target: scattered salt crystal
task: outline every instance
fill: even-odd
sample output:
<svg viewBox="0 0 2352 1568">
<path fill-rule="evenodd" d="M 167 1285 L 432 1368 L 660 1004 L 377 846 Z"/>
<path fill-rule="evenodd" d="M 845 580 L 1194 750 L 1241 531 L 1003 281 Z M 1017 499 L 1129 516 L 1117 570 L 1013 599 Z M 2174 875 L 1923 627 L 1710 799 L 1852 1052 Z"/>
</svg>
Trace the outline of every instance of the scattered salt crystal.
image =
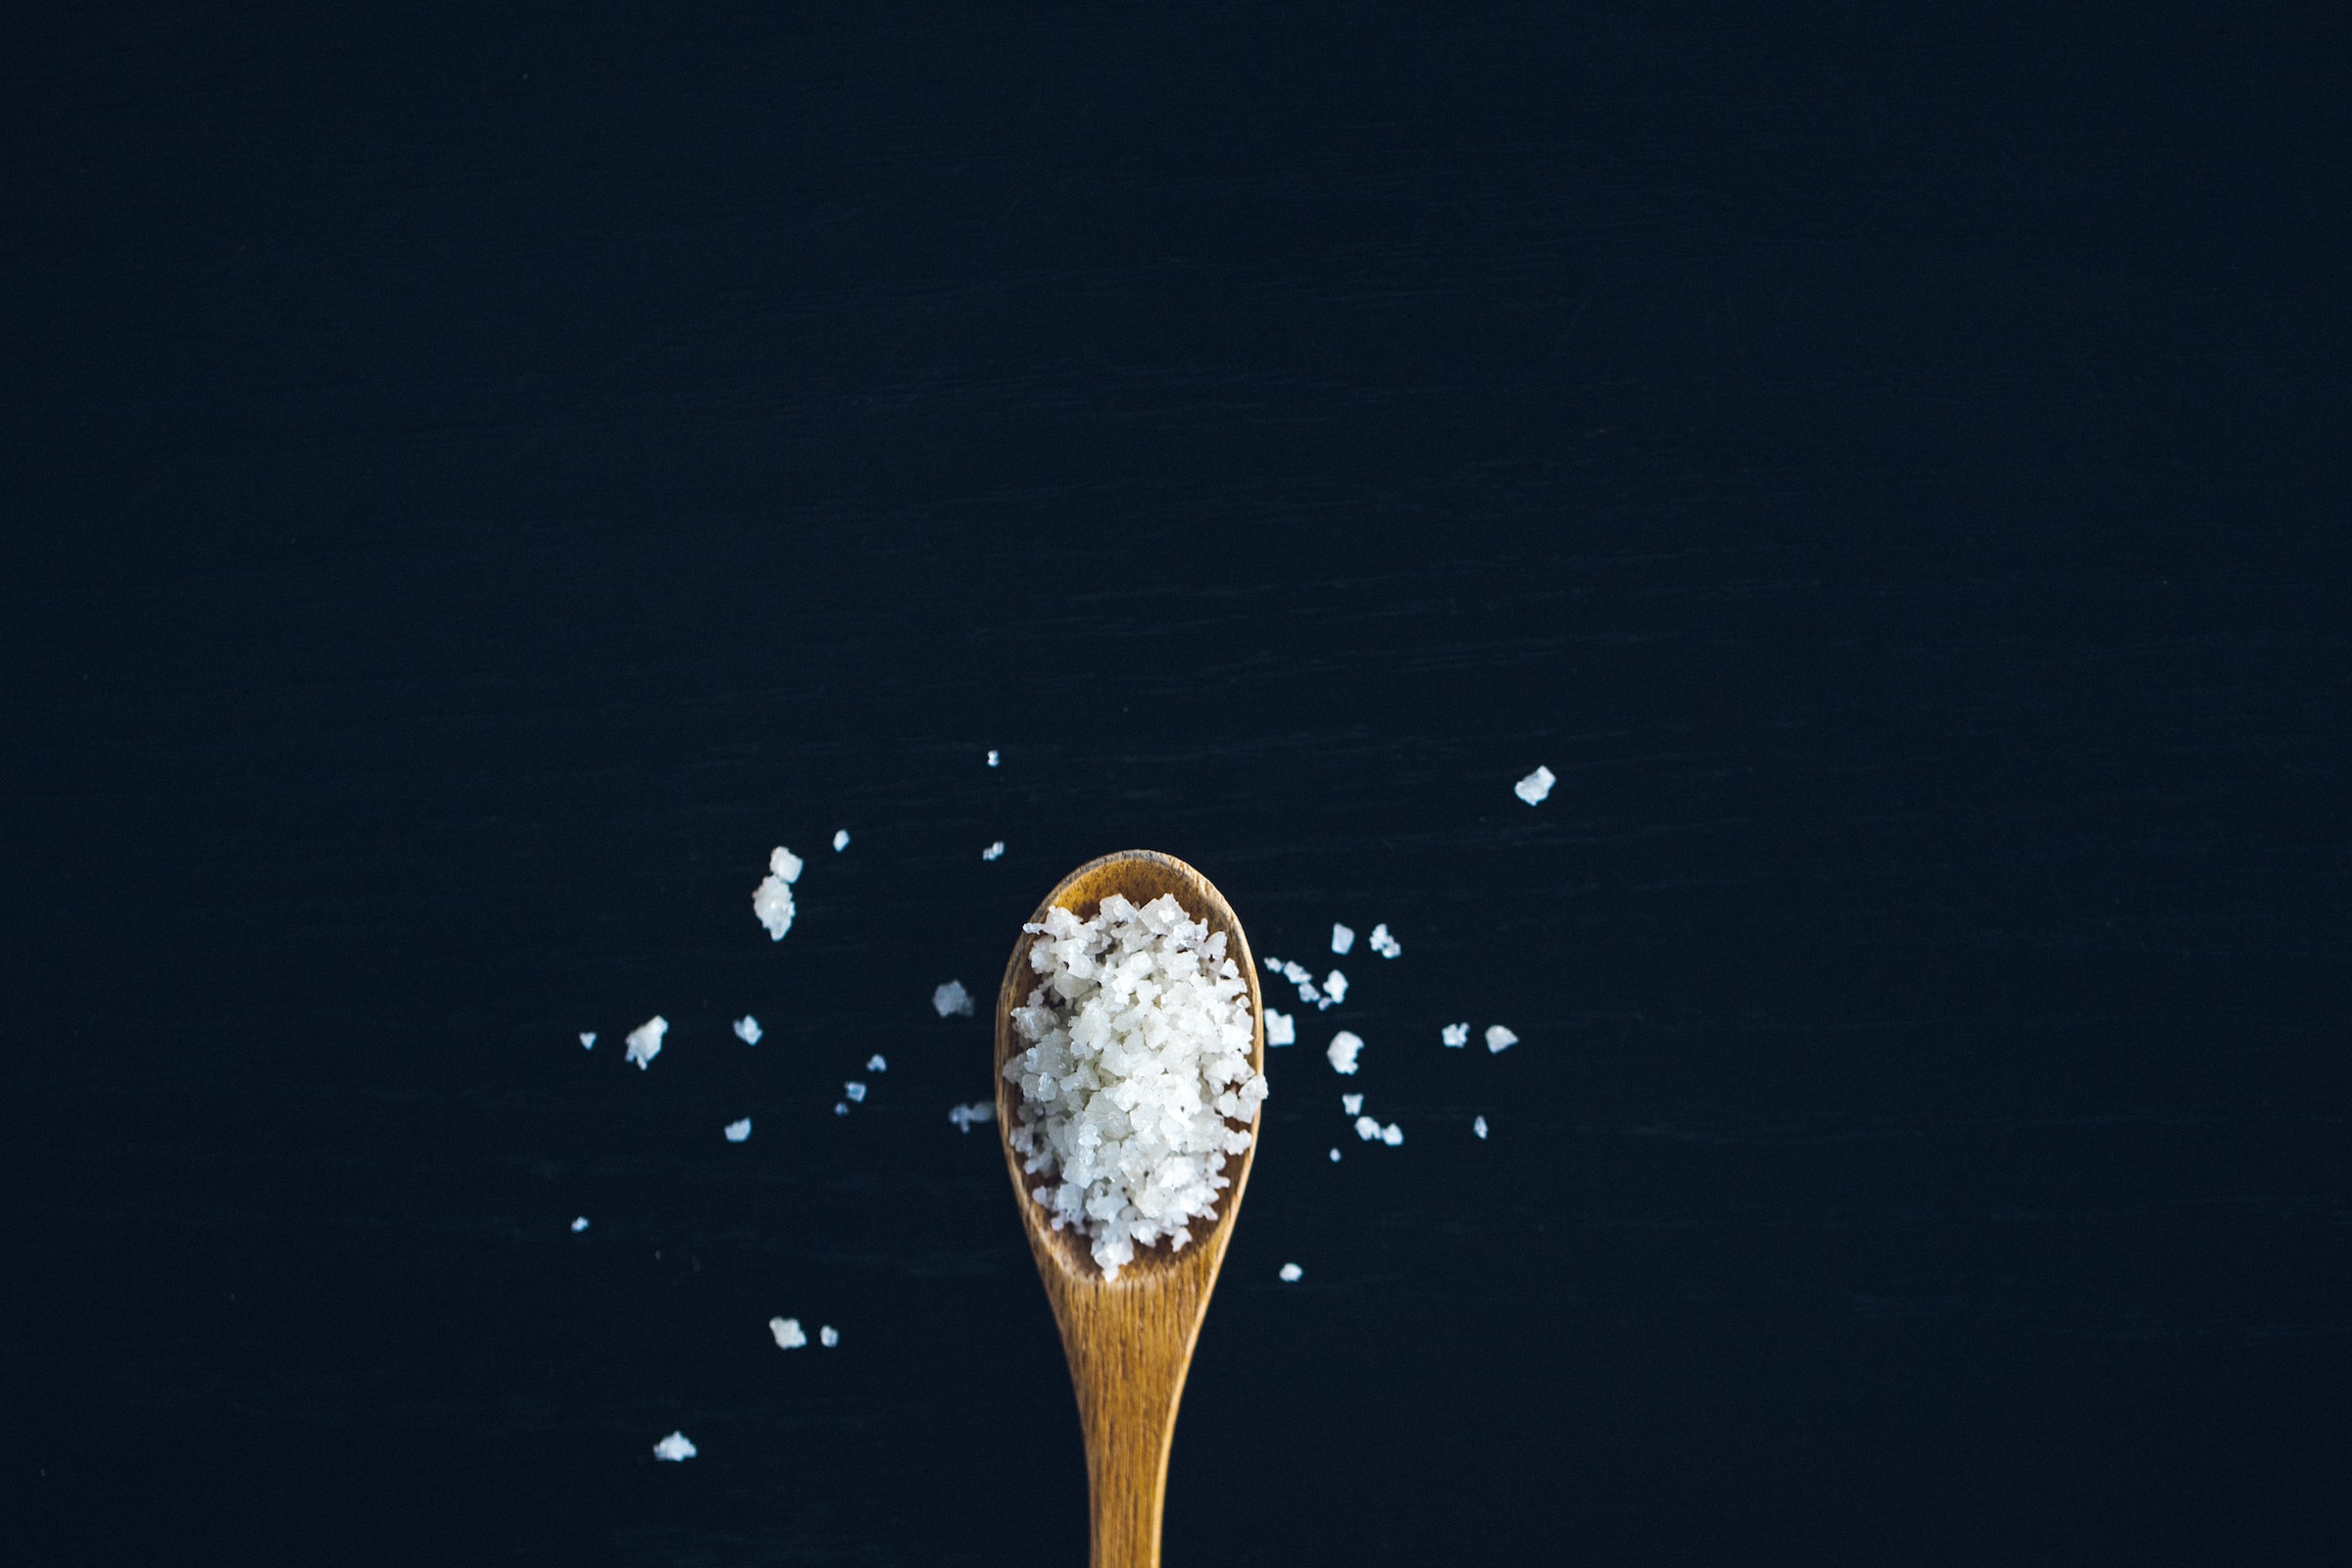
<svg viewBox="0 0 2352 1568">
<path fill-rule="evenodd" d="M 1277 1010 L 1267 1009 L 1263 1014 L 1266 1044 L 1269 1048 L 1290 1046 L 1296 1042 L 1295 1022 L 1291 1016 Z"/>
<path fill-rule="evenodd" d="M 1442 1031 L 1443 1044 L 1448 1048 L 1461 1048 L 1466 1046 L 1469 1036 L 1469 1025 L 1466 1021 L 1445 1025 Z"/>
<path fill-rule="evenodd" d="M 1000 753 L 996 750 L 990 750 L 987 754 L 986 764 L 991 767 L 999 766 Z"/>
<path fill-rule="evenodd" d="M 837 1115 L 847 1115 L 849 1110 L 849 1105 L 845 1102 L 837 1102 L 833 1111 Z"/>
<path fill-rule="evenodd" d="M 1368 943 L 1372 950 L 1385 958 L 1394 959 L 1401 954 L 1401 946 L 1391 933 L 1384 922 L 1375 926 Z"/>
<path fill-rule="evenodd" d="M 1352 1117 L 1361 1113 L 1363 1098 L 1362 1094 L 1350 1094 L 1341 1097 L 1345 1113 Z"/>
<path fill-rule="evenodd" d="M 980 1101 L 965 1104 L 958 1104 L 951 1109 L 950 1118 L 957 1127 L 960 1132 L 967 1134 L 973 1125 L 993 1123 L 996 1114 L 992 1102 Z"/>
<path fill-rule="evenodd" d="M 768 1326 L 778 1348 L 785 1349 L 804 1348 L 808 1343 L 808 1339 L 797 1319 L 778 1316 L 770 1319 Z"/>
<path fill-rule="evenodd" d="M 723 1129 L 726 1140 L 732 1143 L 741 1143 L 747 1141 L 752 1131 L 752 1120 L 747 1117 L 731 1122 Z"/>
<path fill-rule="evenodd" d="M 1532 808 L 1545 799 L 1556 782 L 1555 776 L 1546 766 L 1539 765 L 1533 772 L 1520 780 L 1513 787 L 1513 793 Z"/>
<path fill-rule="evenodd" d="M 823 1348 L 833 1348 L 839 1345 L 840 1335 L 837 1330 L 830 1326 L 820 1327 L 819 1342 Z"/>
<path fill-rule="evenodd" d="M 845 1084 L 845 1094 L 851 1102 L 862 1102 L 866 1096 L 867 1087 L 863 1082 L 850 1081 Z"/>
<path fill-rule="evenodd" d="M 1280 1280 L 1286 1283 L 1294 1283 L 1302 1278 L 1303 1271 L 1299 1265 L 1293 1262 L 1282 1265 L 1278 1274 Z"/>
<path fill-rule="evenodd" d="M 1519 1037 L 1507 1027 L 1497 1024 L 1489 1027 L 1485 1032 L 1485 1042 L 1491 1054 L 1497 1054 L 1518 1042 Z"/>
<path fill-rule="evenodd" d="M 981 852 L 981 857 L 984 860 L 993 861 L 1002 858 L 1005 852 L 1005 846 L 1004 841 L 1000 840 L 994 842 Z"/>
<path fill-rule="evenodd" d="M 587 1217 L 581 1216 L 574 1219 L 570 1227 L 571 1231 L 575 1234 L 583 1232 L 589 1228 L 590 1222 Z"/>
<path fill-rule="evenodd" d="M 1399 1147 L 1403 1141 L 1403 1135 L 1399 1126 L 1391 1122 L 1381 1132 L 1382 1141 L 1389 1147 Z"/>
<path fill-rule="evenodd" d="M 1282 973 L 1286 967 L 1284 961 L 1270 956 L 1262 959 L 1263 966 L 1271 972 Z"/>
<path fill-rule="evenodd" d="M 1336 955 L 1344 956 L 1349 952 L 1353 945 L 1355 934 L 1351 928 L 1342 923 L 1335 922 L 1332 928 L 1331 951 Z"/>
<path fill-rule="evenodd" d="M 1371 1141 L 1380 1138 L 1382 1134 L 1381 1124 L 1375 1119 L 1367 1115 L 1360 1115 L 1354 1119 L 1353 1127 L 1360 1140 Z"/>
<path fill-rule="evenodd" d="M 770 874 L 760 882 L 755 892 L 754 903 L 755 913 L 773 940 L 780 941 L 791 927 L 796 912 L 790 886 L 802 872 L 804 862 L 786 848 L 778 847 L 771 852 Z"/>
<path fill-rule="evenodd" d="M 959 980 L 952 980 L 935 989 L 932 1000 L 936 1011 L 941 1018 L 956 1015 L 971 1016 L 975 1009 L 974 1001 Z"/>
<path fill-rule="evenodd" d="M 1337 1147 L 1333 1147 L 1330 1151 L 1330 1158 L 1332 1162 L 1339 1162 L 1342 1158 L 1341 1151 Z"/>
<path fill-rule="evenodd" d="M 1489 1129 L 1486 1119 L 1482 1114 L 1474 1118 L 1473 1128 L 1474 1134 L 1481 1140 L 1488 1139 Z"/>
<path fill-rule="evenodd" d="M 1311 973 L 1294 961 L 1286 961 L 1280 964 L 1279 969 L 1286 979 L 1295 984 L 1306 984 L 1311 982 Z"/>
<path fill-rule="evenodd" d="M 762 1036 L 763 1031 L 755 1016 L 748 1014 L 734 1022 L 733 1029 L 737 1036 L 747 1044 L 756 1045 Z"/>
<path fill-rule="evenodd" d="M 868 1058 L 865 1069 L 870 1072 L 887 1072 L 887 1062 L 885 1057 L 878 1053 Z"/>
<path fill-rule="evenodd" d="M 832 847 L 835 853 L 844 852 L 851 842 L 851 836 L 848 829 L 837 829 L 832 840 Z"/>
<path fill-rule="evenodd" d="M 654 1446 L 654 1452 L 659 1460 L 671 1461 L 682 1461 L 696 1456 L 698 1450 L 695 1445 L 680 1432 L 674 1431 Z"/>
<path fill-rule="evenodd" d="M 584 1049 L 592 1049 L 597 1038 L 597 1034 L 592 1031 L 580 1033 L 578 1037 Z"/>
<path fill-rule="evenodd" d="M 1334 1070 L 1344 1075 L 1353 1075 L 1357 1069 L 1357 1058 L 1364 1042 L 1351 1031 L 1340 1031 L 1333 1039 L 1327 1049 L 1326 1054 Z"/>
<path fill-rule="evenodd" d="M 1024 929 L 1035 938 L 1028 955 L 1039 982 L 1010 1017 L 1024 1050 L 1004 1066 L 1004 1078 L 1020 1088 L 1019 1124 L 1007 1136 L 1025 1170 L 1052 1178 L 1030 1191 L 1057 1228 L 1078 1227 L 1090 1240 L 1092 1257 L 1108 1280 L 1135 1259 L 1137 1247 L 1187 1245 L 1191 1220 L 1215 1213 L 1227 1156 L 1250 1148 L 1250 1122 L 1265 1095 L 1265 1082 L 1249 1060 L 1252 1034 L 1245 977 L 1227 955 L 1227 937 L 1191 916 L 1172 895 L 1141 906 L 1112 894 L 1091 921 L 1057 906 Z"/>
<path fill-rule="evenodd" d="M 1348 986 L 1348 981 L 1343 972 L 1335 968 L 1324 979 L 1323 988 L 1328 1000 L 1318 1003 L 1319 1008 L 1344 1002 Z"/>
<path fill-rule="evenodd" d="M 627 1035 L 625 1059 L 635 1063 L 643 1070 L 649 1066 L 652 1059 L 661 1053 L 668 1025 L 663 1017 L 658 1015 Z"/>
</svg>

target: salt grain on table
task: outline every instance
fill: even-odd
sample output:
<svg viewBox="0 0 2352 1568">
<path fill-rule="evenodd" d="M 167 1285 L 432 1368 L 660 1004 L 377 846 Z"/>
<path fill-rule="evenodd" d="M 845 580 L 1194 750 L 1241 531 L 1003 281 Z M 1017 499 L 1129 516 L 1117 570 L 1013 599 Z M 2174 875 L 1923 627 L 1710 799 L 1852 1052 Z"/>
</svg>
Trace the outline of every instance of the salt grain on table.
<svg viewBox="0 0 2352 1568">
<path fill-rule="evenodd" d="M 1403 1135 L 1399 1126 L 1391 1122 L 1381 1132 L 1382 1141 L 1389 1147 L 1399 1147 L 1403 1141 Z"/>
<path fill-rule="evenodd" d="M 580 1033 L 578 1037 L 584 1049 L 592 1049 L 597 1038 L 597 1034 L 592 1031 Z"/>
<path fill-rule="evenodd" d="M 982 1101 L 952 1107 L 950 1118 L 961 1132 L 968 1134 L 973 1125 L 993 1123 L 995 1114 L 993 1102 Z"/>
<path fill-rule="evenodd" d="M 832 847 L 836 854 L 845 851 L 851 841 L 851 835 L 846 828 L 837 830 L 832 840 Z"/>
<path fill-rule="evenodd" d="M 1368 941 L 1370 948 L 1385 958 L 1392 959 L 1400 956 L 1401 947 L 1383 922 L 1376 925 Z"/>
<path fill-rule="evenodd" d="M 1299 1265 L 1293 1263 L 1286 1263 L 1279 1269 L 1278 1278 L 1285 1283 L 1295 1283 L 1301 1279 L 1303 1272 Z"/>
<path fill-rule="evenodd" d="M 863 1082 L 852 1081 L 845 1084 L 845 1093 L 849 1101 L 855 1102 L 862 1102 L 866 1096 L 867 1087 Z"/>
<path fill-rule="evenodd" d="M 1326 1055 L 1334 1070 L 1344 1075 L 1351 1075 L 1356 1072 L 1358 1054 L 1365 1043 L 1350 1031 L 1340 1031 L 1333 1039 L 1327 1049 Z"/>
<path fill-rule="evenodd" d="M 570 1229 L 575 1234 L 583 1232 L 590 1227 L 590 1222 L 586 1216 L 579 1216 L 571 1224 Z"/>
<path fill-rule="evenodd" d="M 737 1036 L 747 1044 L 756 1045 L 762 1036 L 762 1031 L 755 1016 L 748 1014 L 734 1022 L 733 1029 Z"/>
<path fill-rule="evenodd" d="M 1290 1015 L 1268 1008 L 1263 1014 L 1266 1045 L 1270 1048 L 1294 1045 L 1296 1038 L 1294 1019 Z"/>
<path fill-rule="evenodd" d="M 695 1445 L 680 1432 L 674 1432 L 654 1445 L 654 1451 L 658 1459 L 667 1461 L 682 1461 L 696 1456 L 698 1450 Z"/>
<path fill-rule="evenodd" d="M 668 1025 L 663 1017 L 658 1015 L 627 1035 L 625 1059 L 636 1064 L 643 1070 L 649 1066 L 651 1060 L 661 1053 Z"/>
<path fill-rule="evenodd" d="M 840 1336 L 837 1330 L 830 1326 L 824 1326 L 820 1328 L 819 1341 L 821 1347 L 830 1348 L 839 1345 Z"/>
<path fill-rule="evenodd" d="M 956 1015 L 971 1016 L 974 1011 L 974 1001 L 959 980 L 952 980 L 935 989 L 932 1000 L 936 1011 L 941 1018 Z"/>
<path fill-rule="evenodd" d="M 1363 1098 L 1362 1094 L 1349 1094 L 1342 1096 L 1342 1102 L 1345 1113 L 1352 1117 L 1361 1113 Z"/>
<path fill-rule="evenodd" d="M 1519 1037 L 1507 1027 L 1497 1024 L 1489 1027 L 1485 1032 L 1485 1042 L 1491 1054 L 1497 1054 L 1518 1042 Z"/>
<path fill-rule="evenodd" d="M 1489 1132 L 1488 1124 L 1483 1114 L 1474 1118 L 1473 1129 L 1474 1133 L 1479 1139 L 1484 1140 L 1488 1138 Z"/>
<path fill-rule="evenodd" d="M 726 1140 L 732 1143 L 741 1143 L 747 1141 L 752 1131 L 752 1122 L 750 1118 L 742 1118 L 727 1125 L 723 1130 Z"/>
<path fill-rule="evenodd" d="M 880 1053 L 870 1056 L 865 1069 L 871 1072 L 882 1072 L 887 1071 L 887 1060 Z"/>
<path fill-rule="evenodd" d="M 1002 858 L 1005 852 L 1005 846 L 1004 841 L 1000 840 L 995 842 L 981 852 L 981 858 L 987 861 L 993 861 Z"/>
<path fill-rule="evenodd" d="M 1351 950 L 1355 934 L 1352 928 L 1341 923 L 1335 922 L 1332 928 L 1331 943 L 1331 951 L 1336 955 L 1345 956 Z"/>
<path fill-rule="evenodd" d="M 1318 1009 L 1322 1009 L 1344 1002 L 1349 982 L 1342 971 L 1334 969 L 1324 978 L 1323 987 L 1326 997 L 1317 1001 Z"/>
<path fill-rule="evenodd" d="M 784 1349 L 803 1348 L 808 1344 L 808 1339 L 798 1320 L 779 1316 L 770 1319 L 768 1325 L 777 1346 Z"/>
<path fill-rule="evenodd" d="M 838 1116 L 843 1115 L 847 1115 L 849 1111 L 849 1105 L 845 1102 L 837 1102 L 833 1112 Z"/>
<path fill-rule="evenodd" d="M 995 767 L 999 765 L 1000 754 L 995 750 L 991 750 L 987 753 L 986 761 L 986 766 Z"/>
<path fill-rule="evenodd" d="M 1513 793 L 1532 808 L 1545 799 L 1557 780 L 1546 766 L 1539 765 L 1533 772 L 1520 780 L 1513 787 Z"/>
<path fill-rule="evenodd" d="M 771 852 L 770 872 L 756 889 L 754 900 L 755 913 L 773 940 L 781 941 L 793 923 L 795 907 L 790 886 L 802 872 L 804 862 L 784 847 L 777 847 Z"/>
<path fill-rule="evenodd" d="M 1338 1162 L 1343 1158 L 1341 1151 L 1337 1147 L 1333 1147 L 1330 1151 L 1330 1158 L 1332 1162 Z"/>
<path fill-rule="evenodd" d="M 1381 1124 L 1375 1119 L 1367 1115 L 1359 1115 L 1354 1121 L 1353 1126 L 1359 1140 L 1370 1141 L 1380 1138 L 1382 1134 Z"/>
<path fill-rule="evenodd" d="M 1447 1048 L 1461 1048 L 1467 1045 L 1470 1026 L 1466 1021 L 1445 1025 L 1442 1031 L 1442 1042 Z"/>
</svg>

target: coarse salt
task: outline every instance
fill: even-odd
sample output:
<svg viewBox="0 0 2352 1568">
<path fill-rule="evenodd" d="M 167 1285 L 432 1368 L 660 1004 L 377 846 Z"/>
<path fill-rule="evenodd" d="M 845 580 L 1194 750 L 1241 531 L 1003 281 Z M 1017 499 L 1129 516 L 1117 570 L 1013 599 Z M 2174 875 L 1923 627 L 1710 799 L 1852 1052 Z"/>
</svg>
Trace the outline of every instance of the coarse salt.
<svg viewBox="0 0 2352 1568">
<path fill-rule="evenodd" d="M 986 765 L 993 768 L 999 765 L 1000 754 L 997 750 L 989 750 L 986 755 Z"/>
<path fill-rule="evenodd" d="M 597 1036 L 596 1031 L 580 1032 L 578 1038 L 584 1049 L 593 1049 Z"/>
<path fill-rule="evenodd" d="M 1519 1038 L 1514 1032 L 1502 1025 L 1496 1024 L 1489 1027 L 1485 1032 L 1484 1039 L 1491 1054 L 1497 1054 L 1518 1042 Z"/>
<path fill-rule="evenodd" d="M 1389 1123 L 1381 1132 L 1382 1143 L 1390 1147 L 1399 1147 L 1403 1141 L 1403 1135 L 1399 1126 L 1395 1123 Z"/>
<path fill-rule="evenodd" d="M 981 858 L 986 861 L 993 861 L 1002 858 L 1005 852 L 1005 846 L 1004 841 L 1000 840 L 994 842 L 981 852 Z"/>
<path fill-rule="evenodd" d="M 723 1130 L 726 1140 L 731 1143 L 742 1143 L 748 1140 L 752 1131 L 752 1121 L 749 1117 L 739 1119 L 726 1125 Z"/>
<path fill-rule="evenodd" d="M 1489 1128 L 1486 1118 L 1482 1115 L 1475 1116 L 1472 1130 L 1479 1139 L 1484 1140 L 1489 1137 Z"/>
<path fill-rule="evenodd" d="M 769 874 L 759 884 L 754 897 L 755 913 L 773 940 L 781 941 L 794 921 L 795 907 L 791 886 L 802 872 L 804 861 L 780 845 L 771 852 Z"/>
<path fill-rule="evenodd" d="M 1359 1115 L 1354 1119 L 1353 1128 L 1360 1140 L 1371 1141 L 1380 1138 L 1382 1134 L 1381 1124 L 1374 1118 L 1367 1115 Z"/>
<path fill-rule="evenodd" d="M 1295 1022 L 1291 1015 L 1267 1008 L 1263 1014 L 1266 1045 L 1270 1048 L 1291 1046 L 1296 1042 Z"/>
<path fill-rule="evenodd" d="M 1470 1026 L 1466 1021 L 1445 1025 L 1442 1031 L 1442 1042 L 1447 1048 L 1463 1048 L 1468 1042 Z"/>
<path fill-rule="evenodd" d="M 1360 1094 L 1348 1094 L 1341 1097 L 1345 1113 L 1350 1116 L 1360 1115 L 1364 1097 Z"/>
<path fill-rule="evenodd" d="M 768 1326 L 778 1348 L 789 1349 L 804 1348 L 808 1343 L 808 1338 L 797 1318 L 778 1317 L 770 1318 Z"/>
<path fill-rule="evenodd" d="M 1351 928 L 1342 923 L 1335 922 L 1332 928 L 1331 943 L 1331 950 L 1335 955 L 1346 956 L 1351 949 L 1354 941 L 1355 933 Z"/>
<path fill-rule="evenodd" d="M 625 1059 L 636 1064 L 643 1070 L 650 1066 L 651 1060 L 661 1053 L 668 1025 L 663 1017 L 658 1015 L 626 1036 Z"/>
<path fill-rule="evenodd" d="M 1384 922 L 1375 926 L 1368 942 L 1371 949 L 1385 958 L 1392 959 L 1399 956 L 1402 949 Z"/>
<path fill-rule="evenodd" d="M 968 1134 L 973 1125 L 993 1123 L 995 1119 L 995 1110 L 992 1102 L 980 1101 L 965 1104 L 958 1104 L 951 1109 L 950 1118 L 962 1133 Z"/>
<path fill-rule="evenodd" d="M 1344 1030 L 1336 1034 L 1327 1048 L 1326 1054 L 1334 1070 L 1344 1075 L 1353 1075 L 1357 1069 L 1357 1060 L 1364 1042 L 1352 1032 Z"/>
<path fill-rule="evenodd" d="M 822 1348 L 834 1348 L 839 1345 L 841 1336 L 837 1330 L 828 1325 L 820 1328 L 819 1337 L 819 1343 Z"/>
<path fill-rule="evenodd" d="M 870 1072 L 886 1072 L 888 1066 L 886 1058 L 880 1054 L 876 1054 L 870 1056 L 865 1066 L 866 1070 Z"/>
<path fill-rule="evenodd" d="M 1319 1009 L 1343 1003 L 1348 987 L 1348 981 L 1343 972 L 1335 968 L 1327 974 L 1323 982 L 1325 997 L 1317 1002 Z"/>
<path fill-rule="evenodd" d="M 695 1445 L 680 1432 L 675 1431 L 654 1445 L 654 1452 L 659 1460 L 681 1462 L 696 1456 L 698 1450 Z"/>
<path fill-rule="evenodd" d="M 733 1032 L 748 1045 L 757 1045 L 762 1036 L 763 1031 L 755 1016 L 748 1014 L 733 1023 Z"/>
<path fill-rule="evenodd" d="M 846 850 L 851 841 L 851 835 L 845 827 L 837 830 L 832 839 L 832 847 L 835 853 L 840 853 Z"/>
<path fill-rule="evenodd" d="M 934 989 L 932 1004 L 941 1019 L 956 1015 L 971 1016 L 975 1009 L 974 1001 L 959 980 L 952 980 Z"/>
<path fill-rule="evenodd" d="M 1294 1262 L 1286 1262 L 1278 1272 L 1278 1278 L 1285 1283 L 1295 1283 L 1301 1279 L 1304 1273 L 1301 1267 Z"/>
<path fill-rule="evenodd" d="M 1546 766 L 1539 765 L 1532 773 L 1521 779 L 1513 787 L 1513 793 L 1526 804 L 1532 807 L 1540 804 L 1547 797 L 1556 781 L 1555 777 Z"/>
<path fill-rule="evenodd" d="M 858 1081 L 850 1081 L 845 1084 L 845 1095 L 851 1102 L 862 1102 L 866 1097 L 867 1087 L 864 1083 Z"/>
<path fill-rule="evenodd" d="M 571 1222 L 570 1229 L 574 1234 L 582 1233 L 590 1228 L 590 1220 L 585 1216 L 578 1216 Z"/>
</svg>

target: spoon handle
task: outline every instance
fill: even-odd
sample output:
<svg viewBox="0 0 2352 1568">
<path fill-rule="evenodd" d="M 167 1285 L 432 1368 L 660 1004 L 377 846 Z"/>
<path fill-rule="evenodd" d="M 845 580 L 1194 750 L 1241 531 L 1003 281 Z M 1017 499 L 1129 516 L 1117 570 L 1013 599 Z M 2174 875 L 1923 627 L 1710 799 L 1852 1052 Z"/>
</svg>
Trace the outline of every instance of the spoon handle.
<svg viewBox="0 0 2352 1568">
<path fill-rule="evenodd" d="M 1128 1293 L 1101 1288 L 1073 1292 L 1063 1316 L 1064 1342 L 1079 1405 L 1089 1472 L 1092 1568 L 1158 1568 L 1162 1511 L 1177 1410 L 1207 1296 L 1191 1280 L 1179 1274 L 1156 1289 Z"/>
</svg>

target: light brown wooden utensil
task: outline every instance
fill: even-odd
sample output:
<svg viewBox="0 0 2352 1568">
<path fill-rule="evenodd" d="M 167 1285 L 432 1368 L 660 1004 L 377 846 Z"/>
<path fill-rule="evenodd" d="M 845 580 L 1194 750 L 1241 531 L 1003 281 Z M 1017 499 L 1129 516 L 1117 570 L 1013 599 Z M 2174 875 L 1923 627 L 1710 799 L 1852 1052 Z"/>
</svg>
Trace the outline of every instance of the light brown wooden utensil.
<svg viewBox="0 0 2352 1568">
<path fill-rule="evenodd" d="M 1058 1325 L 1077 1396 L 1089 1470 L 1093 1568 L 1157 1568 L 1167 1469 L 1180 1395 L 1253 1160 L 1258 1120 L 1251 1120 L 1252 1147 L 1223 1167 L 1233 1185 L 1223 1191 L 1214 1220 L 1196 1220 L 1184 1250 L 1143 1249 L 1114 1280 L 1105 1280 L 1081 1233 L 1071 1228 L 1056 1233 L 1029 1191 L 1046 1179 L 1023 1171 L 1006 1139 L 1019 1103 L 1019 1088 L 1004 1078 L 1004 1067 L 1018 1049 L 1009 1014 L 1038 983 L 1028 959 L 1033 939 L 1025 932 L 1014 947 L 998 999 L 995 1025 L 997 1124 L 1023 1222 Z M 1248 982 L 1253 1070 L 1264 1071 L 1264 1042 L 1260 992 L 1252 956 L 1237 915 L 1211 883 L 1184 861 L 1150 851 L 1128 851 L 1090 861 L 1065 877 L 1041 904 L 1031 922 L 1058 904 L 1085 920 L 1114 892 L 1139 906 L 1171 893 L 1191 917 L 1226 934 L 1227 952 Z"/>
</svg>

